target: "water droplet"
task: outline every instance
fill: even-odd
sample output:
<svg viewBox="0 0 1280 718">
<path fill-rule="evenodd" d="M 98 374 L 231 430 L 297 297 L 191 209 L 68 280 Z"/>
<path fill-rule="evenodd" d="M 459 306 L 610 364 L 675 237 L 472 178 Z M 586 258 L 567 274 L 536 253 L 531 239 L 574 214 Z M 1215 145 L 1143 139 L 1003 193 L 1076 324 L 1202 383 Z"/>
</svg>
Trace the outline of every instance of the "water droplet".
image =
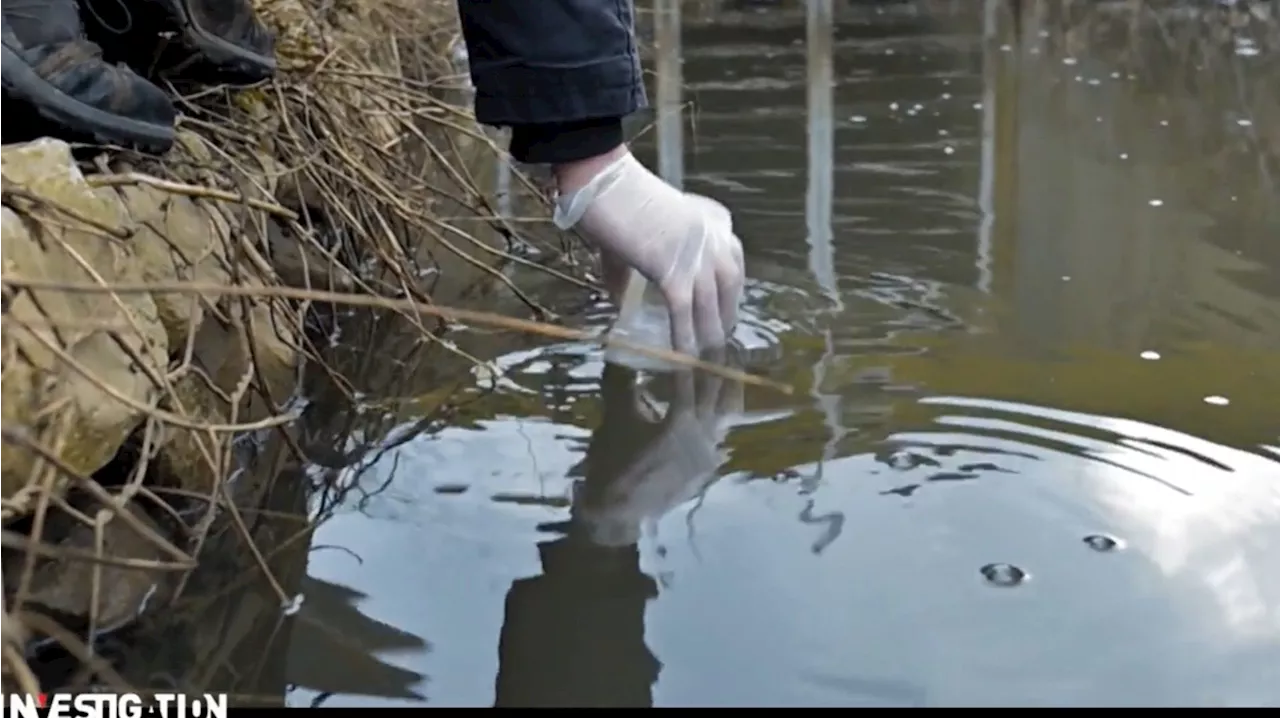
<svg viewBox="0 0 1280 718">
<path fill-rule="evenodd" d="M 1211 405 L 1220 406 L 1227 406 L 1231 401 L 1226 397 L 1215 395 L 1204 397 L 1204 402 Z"/>
<path fill-rule="evenodd" d="M 1149 200 L 1149 205 L 1153 207 L 1159 207 L 1163 205 L 1163 200 L 1157 199 Z"/>
<path fill-rule="evenodd" d="M 1123 160 L 1127 160 L 1129 158 L 1129 154 L 1127 152 L 1125 153 L 1120 153 L 1119 158 Z"/>
<path fill-rule="evenodd" d="M 865 116 L 859 115 L 855 115 L 850 117 L 850 121 L 857 123 L 864 123 L 868 120 Z"/>
<path fill-rule="evenodd" d="M 941 466 L 939 462 L 933 458 L 904 449 L 900 449 L 885 457 L 884 462 L 894 469 L 905 471 L 922 466 L 931 466 L 936 467 Z"/>
<path fill-rule="evenodd" d="M 1161 358 L 1161 356 L 1158 352 L 1150 350 L 1145 351 L 1141 352 L 1140 357 L 1145 360 L 1155 361 Z"/>
<path fill-rule="evenodd" d="M 940 98 L 945 100 L 949 99 L 953 96 L 949 92 L 945 92 L 940 95 Z"/>
<path fill-rule="evenodd" d="M 955 151 L 954 147 L 948 146 L 947 145 L 944 149 L 944 153 L 948 155 L 952 155 Z"/>
<path fill-rule="evenodd" d="M 1065 65 L 1073 66 L 1077 64 L 1077 59 L 1070 57 L 1062 59 L 1062 63 Z"/>
<path fill-rule="evenodd" d="M 1122 547 L 1121 541 L 1109 536 L 1100 534 L 1095 534 L 1084 537 L 1083 542 L 1092 549 L 1099 552 L 1108 552 L 1116 550 Z"/>
<path fill-rule="evenodd" d="M 1236 123 L 1238 126 L 1245 127 L 1249 127 L 1253 125 L 1252 120 L 1243 118 L 1237 120 Z"/>
<path fill-rule="evenodd" d="M 899 103 L 895 102 L 893 102 L 889 104 L 889 109 L 893 111 L 897 111 L 899 108 Z"/>
<path fill-rule="evenodd" d="M 1166 127 L 1170 124 L 1167 120 L 1161 120 L 1159 123 L 1161 126 Z"/>
<path fill-rule="evenodd" d="M 980 573 L 988 583 L 1002 587 L 1011 587 L 1019 585 L 1029 580 L 1029 574 L 1019 567 L 1005 563 L 992 563 L 980 567 Z"/>
<path fill-rule="evenodd" d="M 977 110 L 981 110 L 983 108 L 983 104 L 980 102 L 977 102 L 973 103 L 973 109 Z"/>
</svg>

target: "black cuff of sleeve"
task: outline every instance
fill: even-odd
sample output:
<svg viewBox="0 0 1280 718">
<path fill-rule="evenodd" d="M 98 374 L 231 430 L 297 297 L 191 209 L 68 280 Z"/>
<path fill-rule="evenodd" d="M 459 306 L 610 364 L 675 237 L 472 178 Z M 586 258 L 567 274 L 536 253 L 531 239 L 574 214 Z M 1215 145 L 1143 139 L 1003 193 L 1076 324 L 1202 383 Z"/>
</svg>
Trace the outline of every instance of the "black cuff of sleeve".
<svg viewBox="0 0 1280 718">
<path fill-rule="evenodd" d="M 613 117 L 563 123 L 513 125 L 509 151 L 516 161 L 528 164 L 556 164 L 577 161 L 604 154 L 624 143 L 622 117 Z"/>
</svg>

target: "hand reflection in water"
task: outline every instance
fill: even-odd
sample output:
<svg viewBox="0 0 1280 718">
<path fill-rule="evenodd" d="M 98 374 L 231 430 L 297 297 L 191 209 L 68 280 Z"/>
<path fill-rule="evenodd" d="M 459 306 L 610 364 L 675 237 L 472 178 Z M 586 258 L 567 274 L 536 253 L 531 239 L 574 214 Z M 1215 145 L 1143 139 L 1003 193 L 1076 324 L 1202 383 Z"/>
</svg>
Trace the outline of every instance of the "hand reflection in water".
<svg viewBox="0 0 1280 718">
<path fill-rule="evenodd" d="M 610 365 L 603 380 L 604 420 L 592 438 L 585 461 L 586 479 L 574 494 L 574 513 L 597 544 L 611 546 L 636 544 L 645 522 L 654 522 L 676 507 L 698 496 L 716 477 L 722 458 L 720 447 L 735 417 L 743 411 L 743 385 L 706 372 L 683 371 L 663 376 L 655 388 L 667 388 L 673 393 L 664 416 L 652 395 L 636 385 L 634 373 Z"/>
<path fill-rule="evenodd" d="M 500 641 L 495 703 L 496 707 L 651 707 L 652 693 L 661 665 L 644 641 L 644 607 L 658 592 L 657 584 L 640 569 L 639 542 L 642 526 L 701 493 L 715 478 L 722 459 L 719 445 L 743 403 L 741 384 L 702 372 L 678 372 L 655 379 L 673 392 L 666 413 L 660 416 L 652 396 L 638 387 L 634 372 L 609 364 L 603 377 L 603 421 L 591 438 L 582 466 L 584 478 L 575 491 L 570 521 L 557 525 L 566 535 L 538 545 L 543 575 L 515 581 L 508 593 Z"/>
</svg>

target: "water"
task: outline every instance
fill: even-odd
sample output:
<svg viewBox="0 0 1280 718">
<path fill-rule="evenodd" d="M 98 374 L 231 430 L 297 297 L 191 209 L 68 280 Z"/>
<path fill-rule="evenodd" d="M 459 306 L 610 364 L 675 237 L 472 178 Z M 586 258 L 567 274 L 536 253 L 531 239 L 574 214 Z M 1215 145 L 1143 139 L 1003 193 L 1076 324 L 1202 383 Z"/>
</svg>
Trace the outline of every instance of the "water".
<svg viewBox="0 0 1280 718">
<path fill-rule="evenodd" d="M 1275 64 L 1264 52 L 1181 72 L 1126 66 L 1106 39 L 1042 34 L 1041 17 L 1024 16 L 1020 44 L 1005 13 L 974 3 L 897 4 L 888 8 L 824 0 L 765 13 L 706 2 L 683 18 L 680 64 L 684 89 L 663 84 L 658 128 L 637 145 L 676 182 L 726 202 L 746 245 L 750 278 L 744 338 L 755 370 L 797 385 L 795 397 L 708 380 L 636 390 L 631 376 L 605 371 L 596 347 L 483 335 L 465 345 L 498 367 L 464 382 L 497 387 L 456 405 L 445 427 L 406 433 L 417 407 L 440 404 L 442 365 L 378 369 L 436 391 L 391 411 L 365 410 L 357 432 L 397 440 L 358 475 L 367 497 L 347 503 L 316 535 L 286 668 L 289 704 L 303 706 L 606 704 L 671 706 L 1280 705 L 1280 219 L 1276 207 L 1277 106 L 1259 88 L 1276 85 Z M 608 306 L 591 305 L 580 321 L 604 327 Z"/>
</svg>

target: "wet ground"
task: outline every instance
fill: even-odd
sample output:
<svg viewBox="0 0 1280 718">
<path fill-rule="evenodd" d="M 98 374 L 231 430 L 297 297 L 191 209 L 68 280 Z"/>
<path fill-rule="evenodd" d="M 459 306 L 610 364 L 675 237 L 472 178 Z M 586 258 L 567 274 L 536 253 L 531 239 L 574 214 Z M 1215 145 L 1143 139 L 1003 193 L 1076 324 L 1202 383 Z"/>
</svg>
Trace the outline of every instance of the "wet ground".
<svg viewBox="0 0 1280 718">
<path fill-rule="evenodd" d="M 874 9 L 838 2 L 833 21 L 807 24 L 804 11 L 685 17 L 682 102 L 691 103 L 679 141 L 663 128 L 664 172 L 732 207 L 751 275 L 742 338 L 753 370 L 796 384 L 796 396 L 709 379 L 655 379 L 641 391 L 591 345 L 530 343 L 503 353 L 477 384 L 496 386 L 461 409 L 447 428 L 404 434 L 359 476 L 367 497 L 348 503 L 314 538 L 304 608 L 287 664 L 290 705 L 654 705 L 659 706 L 1280 705 L 1280 228 L 1275 97 L 1275 63 L 1241 31 L 1234 50 L 1157 72 L 1088 34 L 1045 36 L 1035 16 L 1024 17 L 1020 42 L 1004 15 L 986 16 L 978 2 Z M 580 321 L 603 328 L 609 307 L 597 304 Z M 655 162 L 657 131 L 638 142 Z"/>
</svg>

